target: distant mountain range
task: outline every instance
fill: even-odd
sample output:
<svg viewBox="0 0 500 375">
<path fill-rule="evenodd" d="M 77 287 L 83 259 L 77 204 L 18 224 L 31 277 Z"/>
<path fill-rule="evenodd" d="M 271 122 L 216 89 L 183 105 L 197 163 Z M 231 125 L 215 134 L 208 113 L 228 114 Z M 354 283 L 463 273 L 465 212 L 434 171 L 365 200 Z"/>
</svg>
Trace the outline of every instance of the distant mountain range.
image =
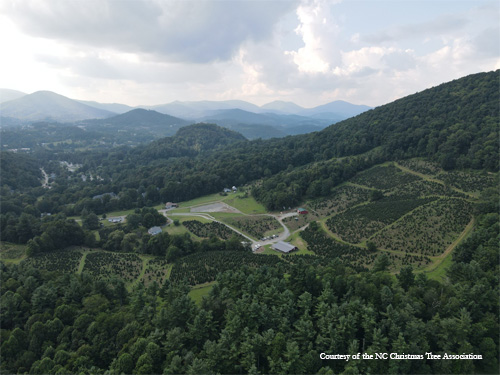
<svg viewBox="0 0 500 375">
<path fill-rule="evenodd" d="M 0 103 L 1 103 L 21 98 L 22 97 L 28 95 L 25 93 L 20 91 L 8 89 L 0 89 Z"/>
<path fill-rule="evenodd" d="M 178 128 L 196 122 L 214 123 L 241 133 L 248 139 L 280 137 L 288 135 L 307 133 L 320 130 L 327 126 L 369 110 L 369 106 L 357 105 L 342 101 L 336 101 L 313 108 L 304 108 L 292 102 L 276 101 L 260 106 L 240 100 L 176 102 L 153 106 L 142 106 L 135 108 L 120 103 L 100 103 L 92 101 L 74 100 L 49 91 L 40 91 L 30 94 L 8 89 L 0 89 L 0 112 L 2 127 L 42 121 L 67 123 L 84 122 L 86 126 L 104 126 L 110 128 L 135 127 L 139 130 L 143 127 L 162 136 L 173 135 Z"/>
<path fill-rule="evenodd" d="M 51 121 L 67 123 L 92 118 L 104 118 L 113 116 L 115 113 L 83 104 L 79 102 L 49 91 L 39 91 L 32 94 L 26 95 L 16 99 L 1 103 L 0 106 L 0 113 L 2 117 L 10 117 L 28 122 L 47 121 Z"/>
</svg>

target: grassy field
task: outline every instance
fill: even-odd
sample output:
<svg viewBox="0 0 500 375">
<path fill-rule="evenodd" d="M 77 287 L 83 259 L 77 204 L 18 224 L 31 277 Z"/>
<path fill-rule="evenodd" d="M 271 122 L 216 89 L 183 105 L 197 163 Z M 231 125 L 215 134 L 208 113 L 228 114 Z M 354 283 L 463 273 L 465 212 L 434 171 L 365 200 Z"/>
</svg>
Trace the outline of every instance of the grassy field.
<svg viewBox="0 0 500 375">
<path fill-rule="evenodd" d="M 445 276 L 446 274 L 446 270 L 451 266 L 452 262 L 452 254 L 450 253 L 442 260 L 443 261 L 436 266 L 435 264 L 434 264 L 427 267 L 422 271 L 426 274 L 429 279 L 437 280 L 441 281 Z"/>
<path fill-rule="evenodd" d="M 300 237 L 300 233 L 298 232 L 293 234 L 286 240 L 298 248 L 298 251 L 293 251 L 295 252 L 290 253 L 290 255 L 302 255 L 306 254 L 313 255 L 315 253 L 307 249 L 307 245 L 305 241 Z"/>
<path fill-rule="evenodd" d="M 216 282 L 211 282 L 203 284 L 193 287 L 191 290 L 188 294 L 193 300 L 196 304 L 201 305 L 202 300 L 204 296 L 208 295 L 208 294 L 213 287 L 214 283 Z"/>
<path fill-rule="evenodd" d="M 233 207 L 246 214 L 263 214 L 268 213 L 264 206 L 256 201 L 253 197 L 249 196 L 245 197 L 245 193 L 230 193 L 223 201 L 227 204 Z"/>
<path fill-rule="evenodd" d="M 183 208 L 200 205 L 209 203 L 223 200 L 224 196 L 223 196 L 218 193 L 214 193 L 214 194 L 207 195 L 202 197 L 196 198 L 192 200 L 181 202 L 178 204 L 179 208 Z"/>
<path fill-rule="evenodd" d="M 183 221 L 190 220 L 198 220 L 199 218 L 188 217 L 184 219 L 185 218 L 181 219 L 179 216 L 179 220 L 181 224 L 182 225 L 176 226 L 174 224 L 170 224 L 162 229 L 171 235 L 181 235 L 187 233 L 191 235 L 194 239 L 199 240 L 200 238 L 191 232 L 183 225 L 182 224 Z"/>
<path fill-rule="evenodd" d="M 26 247 L 25 245 L 15 244 L 7 242 L 0 242 L 0 259 L 7 264 L 19 264 L 22 260 L 26 258 L 25 251 Z"/>
</svg>

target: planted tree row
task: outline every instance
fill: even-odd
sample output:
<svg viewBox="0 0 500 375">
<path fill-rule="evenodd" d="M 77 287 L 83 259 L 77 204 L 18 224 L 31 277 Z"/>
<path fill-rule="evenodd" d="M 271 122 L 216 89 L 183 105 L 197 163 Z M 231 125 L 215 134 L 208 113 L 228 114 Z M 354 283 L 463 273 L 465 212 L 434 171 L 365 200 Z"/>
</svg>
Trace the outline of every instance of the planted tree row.
<svg viewBox="0 0 500 375">
<path fill-rule="evenodd" d="M 414 182 L 406 184 L 402 186 L 397 186 L 388 194 L 396 196 L 400 199 L 411 199 L 418 198 L 426 196 L 439 196 L 460 197 L 464 198 L 467 196 L 464 194 L 456 191 L 450 188 L 450 186 L 441 184 L 437 182 L 424 180 L 419 180 Z"/>
<path fill-rule="evenodd" d="M 74 249 L 67 249 L 67 250 L 38 254 L 26 259 L 25 262 L 38 269 L 43 269 L 49 271 L 55 271 L 67 273 L 77 272 L 78 267 L 82 256 L 82 252 Z"/>
<path fill-rule="evenodd" d="M 357 184 L 362 185 L 381 190 L 390 190 L 395 186 L 399 186 L 416 181 L 421 179 L 421 178 L 412 174 L 403 172 L 398 168 L 392 165 L 387 166 L 377 166 L 367 170 L 358 174 L 352 179 L 350 181 Z"/>
<path fill-rule="evenodd" d="M 200 237 L 204 238 L 208 238 L 214 235 L 221 239 L 226 240 L 236 236 L 243 240 L 243 237 L 239 235 L 225 225 L 221 223 L 217 222 L 203 223 L 199 221 L 195 220 L 189 220 L 182 223 L 189 231 Z"/>
<path fill-rule="evenodd" d="M 398 163 L 402 166 L 412 170 L 416 172 L 430 176 L 436 176 L 444 171 L 441 168 L 438 163 L 416 158 L 413 159 L 399 160 Z"/>
<path fill-rule="evenodd" d="M 383 230 L 370 239 L 380 248 L 415 253 L 432 256 L 441 254 L 459 235 L 470 221 L 472 217 L 472 204 L 462 199 L 456 198 L 444 198 L 420 207 L 416 209 L 393 225 Z"/>
<path fill-rule="evenodd" d="M 366 239 L 389 224 L 397 220 L 402 216 L 420 206 L 430 202 L 437 198 L 429 198 L 406 200 L 399 200 L 392 198 L 387 198 L 380 201 L 373 202 L 355 207 L 347 211 L 334 216 L 328 219 L 326 223 L 330 230 L 338 235 L 344 240 L 351 243 L 359 243 Z"/>
<path fill-rule="evenodd" d="M 118 276 L 123 279 L 129 282 L 136 280 L 141 272 L 142 266 L 142 260 L 137 255 L 128 253 L 124 254 L 105 252 L 94 252 L 87 255 L 83 271 L 88 272 L 98 279 L 108 279 L 114 276 Z"/>
<path fill-rule="evenodd" d="M 370 195 L 370 190 L 347 184 L 334 189 L 333 190 L 333 194 L 327 198 L 317 199 L 309 203 L 309 206 L 323 217 L 332 215 L 336 213 L 344 211 L 353 206 L 369 199 Z"/>
<path fill-rule="evenodd" d="M 193 254 L 179 259 L 173 266 L 170 276 L 171 282 L 187 281 L 188 284 L 193 285 L 214 281 L 218 273 L 224 272 L 228 270 L 232 270 L 244 265 L 255 268 L 266 266 L 274 266 L 282 262 L 279 257 L 255 254 L 247 252 L 216 251 L 207 253 Z"/>
<path fill-rule="evenodd" d="M 456 171 L 452 171 L 450 172 L 444 172 L 436 177 L 440 179 L 444 181 L 444 182 L 461 190 L 473 193 L 479 192 L 489 188 L 498 186 L 499 182 L 498 175 L 489 174 L 486 172 L 480 173 Z"/>
<path fill-rule="evenodd" d="M 240 229 L 255 238 L 261 238 L 265 236 L 267 232 L 273 231 L 278 232 L 282 231 L 282 227 L 278 221 L 274 218 L 269 216 L 242 216 L 238 217 L 233 217 L 224 219 L 225 222 Z"/>
<path fill-rule="evenodd" d="M 147 286 L 156 281 L 159 285 L 163 285 L 163 284 L 167 278 L 170 266 L 166 259 L 160 257 L 154 258 L 149 260 L 143 277 L 143 284 Z"/>
</svg>

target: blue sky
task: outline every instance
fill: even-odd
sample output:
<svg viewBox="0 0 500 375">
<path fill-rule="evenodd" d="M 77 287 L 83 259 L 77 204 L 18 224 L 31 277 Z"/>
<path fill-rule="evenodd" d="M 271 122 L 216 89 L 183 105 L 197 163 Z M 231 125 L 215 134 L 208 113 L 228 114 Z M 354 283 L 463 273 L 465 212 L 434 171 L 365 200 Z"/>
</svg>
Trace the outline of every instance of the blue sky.
<svg viewBox="0 0 500 375">
<path fill-rule="evenodd" d="M 500 69 L 500 6 L 497 1 L 481 0 L 467 1 L 435 0 L 414 1 L 300 0 L 293 1 L 195 0 L 182 1 L 150 0 L 3 0 L 0 4 L 0 32 L 3 49 L 0 64 L 0 86 L 29 93 L 39 90 L 51 90 L 72 98 L 139 105 L 151 105 L 174 101 L 242 99 L 261 105 L 274 100 L 292 101 L 307 108 L 335 100 L 377 106 L 435 85 L 473 73 Z"/>
</svg>

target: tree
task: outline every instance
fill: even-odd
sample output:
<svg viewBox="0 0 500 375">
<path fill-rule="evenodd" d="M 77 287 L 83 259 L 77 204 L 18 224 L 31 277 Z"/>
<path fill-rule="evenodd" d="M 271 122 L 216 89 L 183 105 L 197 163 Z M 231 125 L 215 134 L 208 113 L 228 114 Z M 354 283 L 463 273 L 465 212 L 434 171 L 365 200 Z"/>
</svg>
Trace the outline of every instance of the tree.
<svg viewBox="0 0 500 375">
<path fill-rule="evenodd" d="M 141 215 L 133 213 L 127 216 L 127 228 L 129 231 L 132 230 L 136 229 L 140 226 L 142 218 L 141 219 Z"/>
<path fill-rule="evenodd" d="M 134 363 L 132 357 L 127 353 L 123 353 L 121 356 L 112 363 L 111 367 L 115 374 L 131 374 L 133 369 L 134 369 Z"/>
<path fill-rule="evenodd" d="M 375 259 L 374 265 L 372 271 L 375 272 L 386 271 L 390 265 L 390 261 L 388 256 L 385 252 L 381 254 Z"/>
<path fill-rule="evenodd" d="M 401 268 L 399 275 L 397 275 L 397 278 L 402 288 L 406 291 L 414 284 L 415 278 L 412 265 L 406 265 Z"/>
<path fill-rule="evenodd" d="M 367 241 L 366 246 L 367 246 L 367 250 L 371 252 L 375 252 L 377 251 L 377 247 L 375 243 L 371 241 Z"/>
<path fill-rule="evenodd" d="M 380 200 L 385 197 L 384 196 L 383 192 L 377 189 L 373 190 L 372 190 L 370 194 L 370 200 L 372 201 L 376 201 Z"/>
<path fill-rule="evenodd" d="M 82 214 L 82 222 L 84 229 L 93 230 L 94 230 L 99 228 L 99 220 L 98 216 L 95 213 L 91 212 L 84 216 Z"/>
</svg>

